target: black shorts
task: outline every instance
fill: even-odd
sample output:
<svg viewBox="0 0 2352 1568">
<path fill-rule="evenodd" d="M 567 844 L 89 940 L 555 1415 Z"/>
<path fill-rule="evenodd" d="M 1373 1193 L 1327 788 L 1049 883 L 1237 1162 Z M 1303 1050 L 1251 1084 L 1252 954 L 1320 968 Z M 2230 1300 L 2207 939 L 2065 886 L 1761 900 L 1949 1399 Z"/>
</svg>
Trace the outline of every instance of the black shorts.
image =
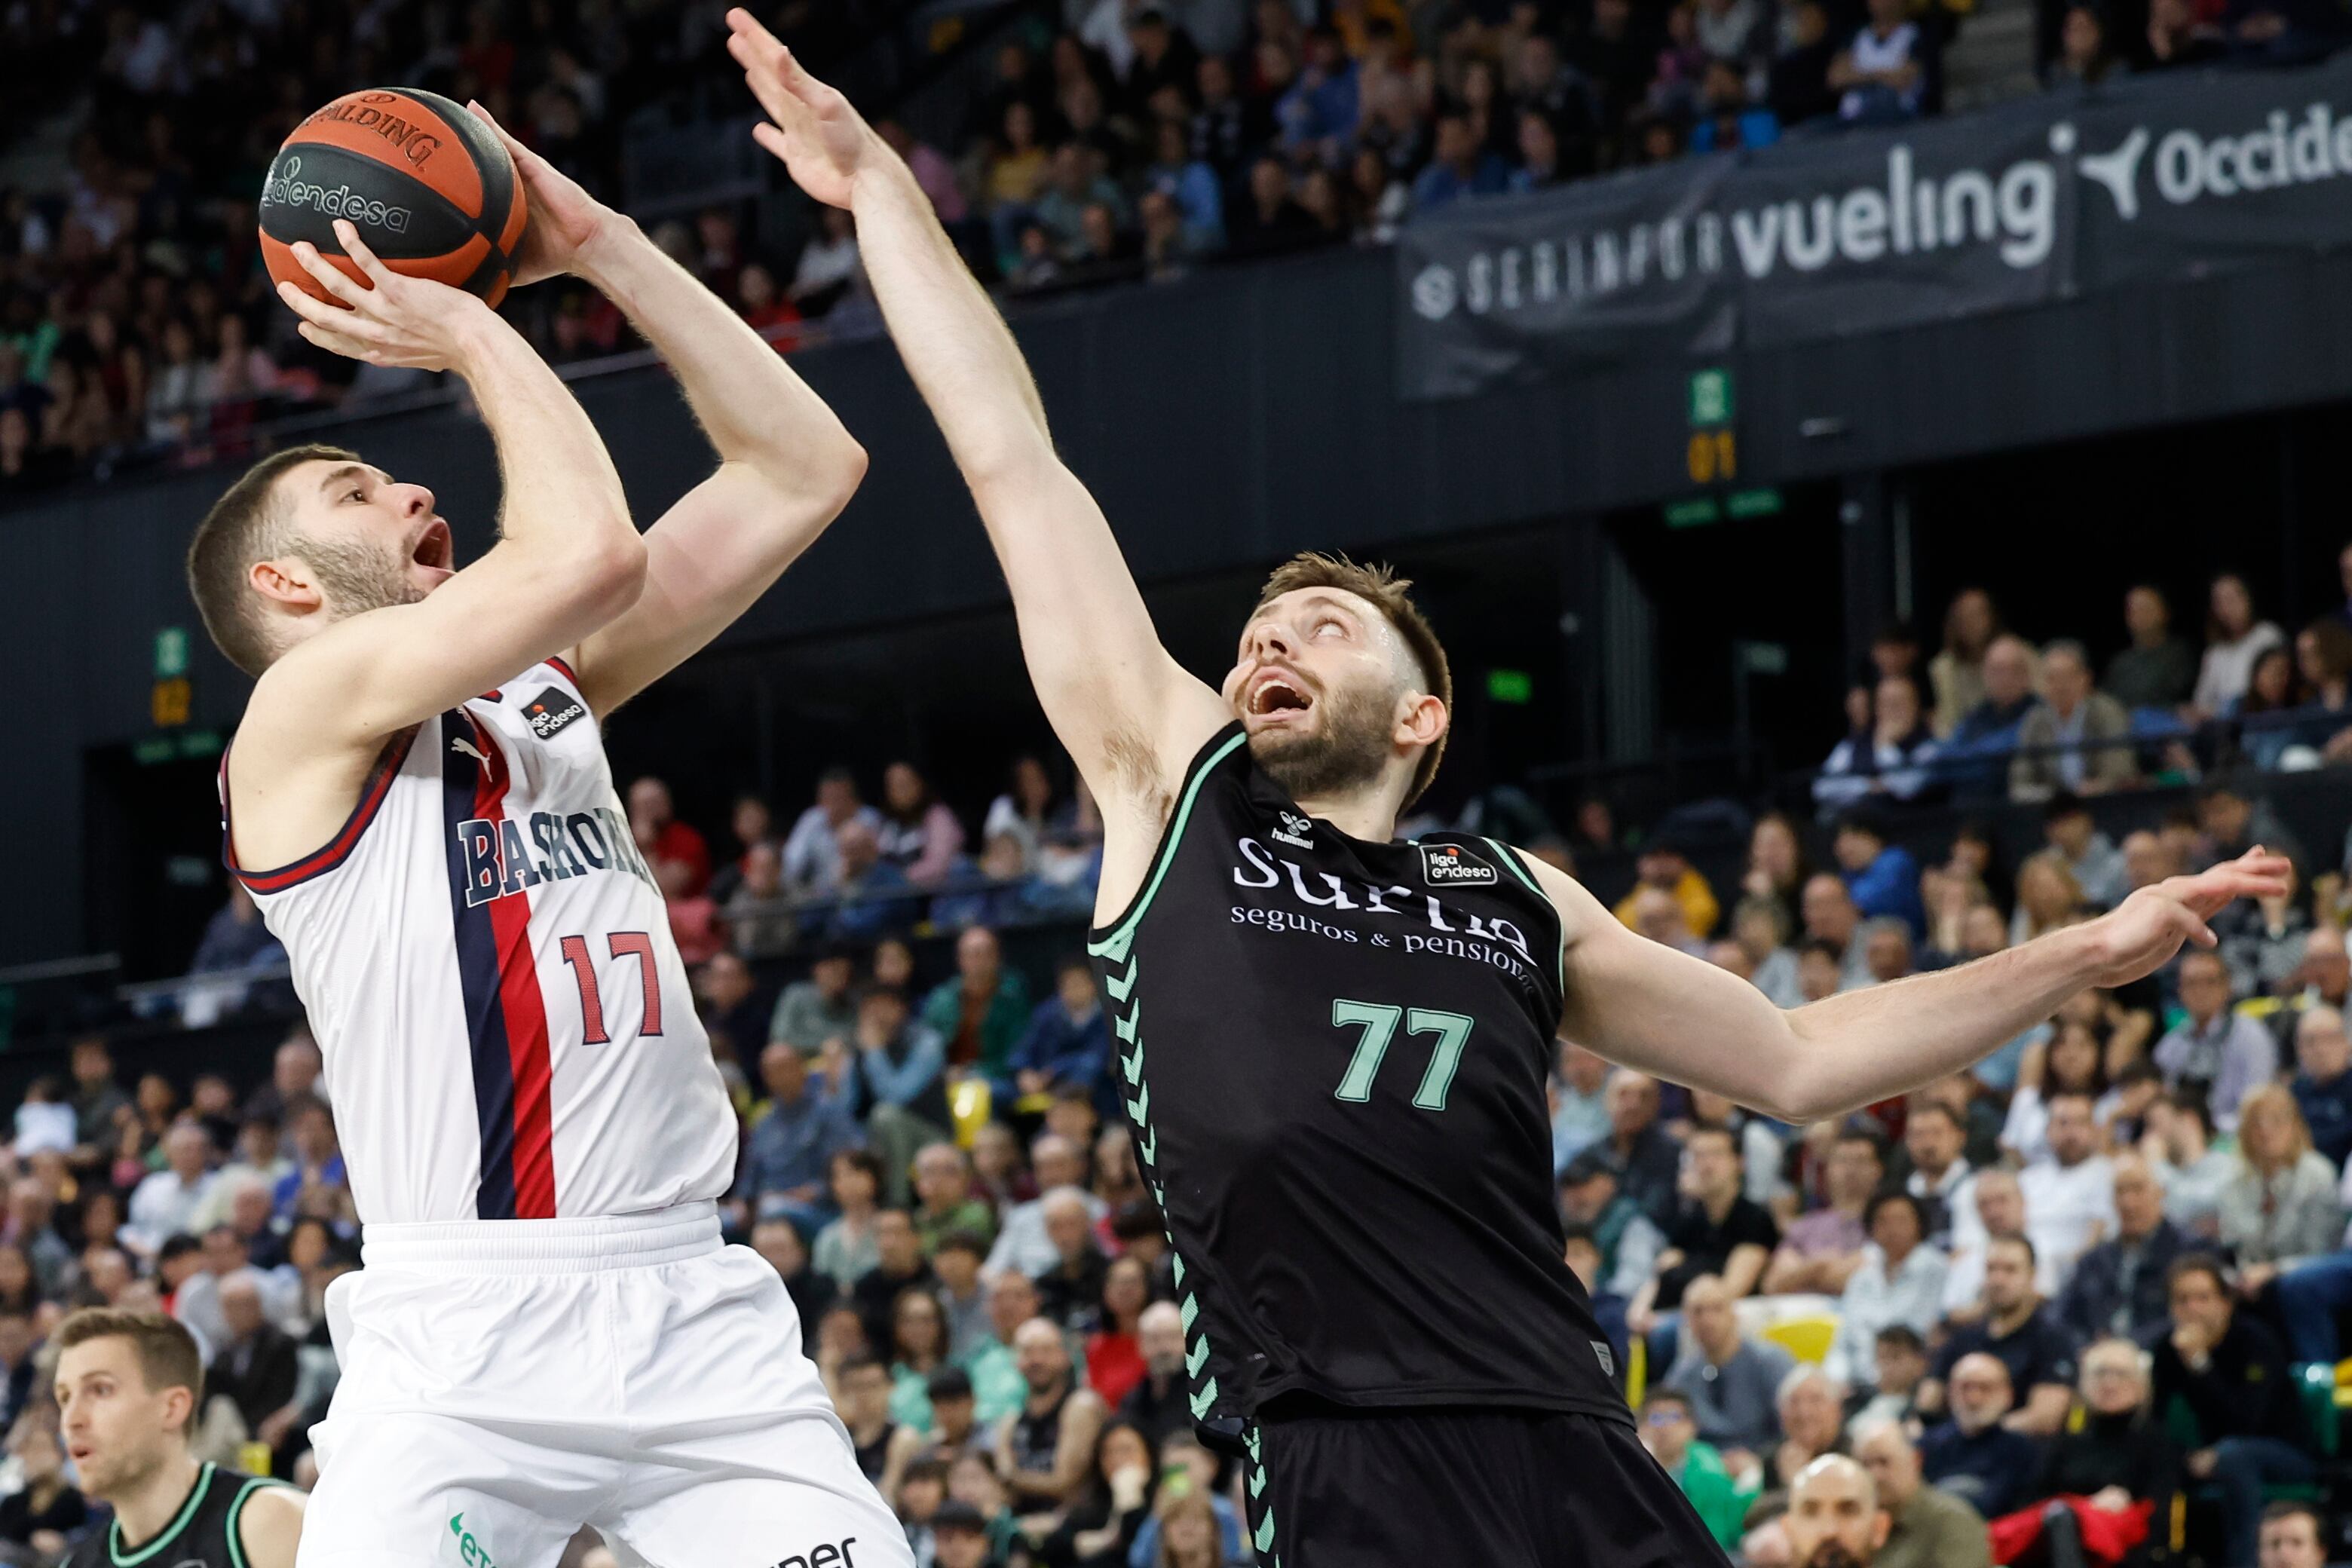
<svg viewBox="0 0 2352 1568">
<path fill-rule="evenodd" d="M 1494 1408 L 1351 1410 L 1320 1406 L 1269 1410 L 1250 1431 L 1248 1529 L 1267 1568 L 1718 1568 L 1728 1561 L 1680 1489 L 1648 1454 L 1629 1425 L 1591 1415 Z"/>
</svg>

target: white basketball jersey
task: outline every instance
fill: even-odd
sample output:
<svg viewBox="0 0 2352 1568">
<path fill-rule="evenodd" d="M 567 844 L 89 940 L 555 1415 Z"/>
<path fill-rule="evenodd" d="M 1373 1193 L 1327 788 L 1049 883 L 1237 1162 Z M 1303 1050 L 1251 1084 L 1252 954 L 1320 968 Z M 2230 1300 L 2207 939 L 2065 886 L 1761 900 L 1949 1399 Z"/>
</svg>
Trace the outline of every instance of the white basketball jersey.
<svg viewBox="0 0 2352 1568">
<path fill-rule="evenodd" d="M 568 665 L 553 658 L 394 739 L 345 826 L 321 849 L 287 867 L 258 873 L 230 864 L 289 955 L 295 985 L 320 1046 L 354 1200 L 366 1223 L 612 1216 L 723 1196 L 736 1164 L 737 1128 L 668 926 L 665 901 L 634 842 L 596 728 Z"/>
</svg>

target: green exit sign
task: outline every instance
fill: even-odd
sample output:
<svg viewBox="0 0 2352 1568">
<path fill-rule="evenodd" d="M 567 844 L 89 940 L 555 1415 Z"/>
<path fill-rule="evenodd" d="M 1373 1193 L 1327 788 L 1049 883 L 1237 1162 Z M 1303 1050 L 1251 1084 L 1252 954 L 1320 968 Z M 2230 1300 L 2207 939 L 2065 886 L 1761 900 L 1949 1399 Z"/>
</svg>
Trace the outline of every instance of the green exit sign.
<svg viewBox="0 0 2352 1568">
<path fill-rule="evenodd" d="M 1728 425 L 1734 417 L 1734 397 L 1732 379 L 1728 370 L 1721 367 L 1710 367 L 1691 373 L 1688 383 L 1688 414 L 1690 425 L 1695 428 L 1707 428 Z"/>
<path fill-rule="evenodd" d="M 157 631 L 154 637 L 153 653 L 154 678 L 158 679 L 174 679 L 186 674 L 188 658 L 188 639 L 186 630 L 177 626 L 167 626 Z"/>
<path fill-rule="evenodd" d="M 1532 700 L 1533 682 L 1531 675 L 1525 671 L 1504 668 L 1496 668 L 1487 671 L 1486 689 L 1490 700 L 1501 703 L 1525 706 Z"/>
</svg>

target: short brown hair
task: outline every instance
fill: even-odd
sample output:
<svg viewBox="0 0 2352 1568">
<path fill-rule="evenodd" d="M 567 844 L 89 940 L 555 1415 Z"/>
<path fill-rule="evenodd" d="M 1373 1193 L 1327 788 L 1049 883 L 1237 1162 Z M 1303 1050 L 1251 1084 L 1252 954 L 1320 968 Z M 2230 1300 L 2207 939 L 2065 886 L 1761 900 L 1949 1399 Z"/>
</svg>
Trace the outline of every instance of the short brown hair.
<svg viewBox="0 0 2352 1568">
<path fill-rule="evenodd" d="M 353 451 L 325 444 L 306 444 L 274 452 L 257 462 L 219 498 L 198 526 L 185 558 L 191 592 L 209 635 L 224 654 L 243 671 L 257 678 L 276 657 L 263 617 L 247 583 L 250 568 L 285 546 L 281 510 L 275 502 L 276 481 L 296 466 L 311 460 L 362 461 Z"/>
<path fill-rule="evenodd" d="M 68 1315 L 50 1337 L 60 1352 L 100 1339 L 121 1338 L 130 1341 L 140 1363 L 144 1380 L 152 1391 L 182 1386 L 191 1391 L 191 1423 L 202 1398 L 204 1373 L 200 1351 L 191 1331 L 176 1321 L 160 1312 L 133 1311 L 105 1308 L 87 1308 Z"/>
<path fill-rule="evenodd" d="M 1302 552 L 1277 567 L 1267 578 L 1254 615 L 1277 597 L 1297 590 L 1320 587 L 1339 589 L 1359 596 L 1377 607 L 1404 640 L 1427 683 L 1426 691 L 1436 697 L 1451 717 L 1453 691 L 1448 658 L 1433 627 L 1409 595 L 1412 580 L 1398 576 L 1386 563 L 1358 564 L 1343 555 Z M 1442 733 L 1421 756 L 1403 805 L 1410 806 L 1423 794 L 1435 774 L 1444 752 L 1447 734 Z"/>
</svg>

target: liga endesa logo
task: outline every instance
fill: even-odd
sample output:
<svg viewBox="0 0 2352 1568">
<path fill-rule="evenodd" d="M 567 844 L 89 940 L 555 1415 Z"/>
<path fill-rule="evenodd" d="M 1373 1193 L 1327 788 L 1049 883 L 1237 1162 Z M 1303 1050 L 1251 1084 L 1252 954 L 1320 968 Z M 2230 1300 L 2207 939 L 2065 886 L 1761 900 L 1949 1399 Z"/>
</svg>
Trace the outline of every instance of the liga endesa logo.
<svg viewBox="0 0 2352 1568">
<path fill-rule="evenodd" d="M 342 217 L 394 234 L 405 233 L 413 218 L 412 209 L 355 195 L 347 184 L 330 188 L 300 179 L 302 161 L 299 155 L 289 155 L 269 171 L 261 197 L 261 205 L 309 208 L 330 217 Z"/>
<path fill-rule="evenodd" d="M 1430 887 L 1490 886 L 1498 883 L 1499 876 L 1496 867 L 1454 845 L 1425 845 L 1421 847 L 1425 883 Z"/>
</svg>

